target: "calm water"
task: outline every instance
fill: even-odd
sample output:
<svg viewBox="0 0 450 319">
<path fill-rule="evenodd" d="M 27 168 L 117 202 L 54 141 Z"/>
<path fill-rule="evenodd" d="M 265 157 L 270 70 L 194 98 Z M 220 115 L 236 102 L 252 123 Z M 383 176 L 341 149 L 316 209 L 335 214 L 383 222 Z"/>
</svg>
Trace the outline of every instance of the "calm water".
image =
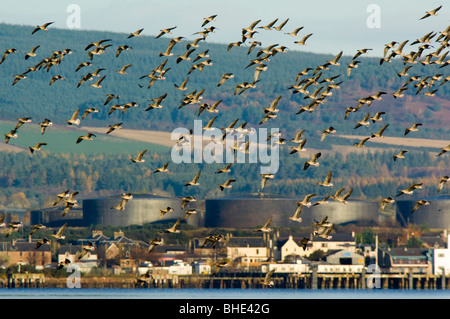
<svg viewBox="0 0 450 319">
<path fill-rule="evenodd" d="M 315 290 L 307 289 L 200 289 L 118 289 L 108 288 L 100 289 L 92 288 L 88 289 L 66 288 L 0 288 L 0 299 L 111 299 L 450 299 L 450 290 L 406 290 L 384 289 L 360 289 L 356 290 L 348 289 L 319 289 Z"/>
</svg>

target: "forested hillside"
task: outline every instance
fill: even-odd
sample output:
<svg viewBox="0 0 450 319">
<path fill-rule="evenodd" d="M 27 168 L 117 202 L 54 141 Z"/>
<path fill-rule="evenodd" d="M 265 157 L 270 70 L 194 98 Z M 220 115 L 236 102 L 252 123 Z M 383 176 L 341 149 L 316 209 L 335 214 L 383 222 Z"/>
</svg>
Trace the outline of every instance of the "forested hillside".
<svg viewBox="0 0 450 319">
<path fill-rule="evenodd" d="M 206 37 L 186 60 L 177 61 L 178 56 L 185 54 L 195 37 L 188 35 L 173 47 L 172 56 L 159 55 L 168 48 L 171 38 L 148 36 L 127 38 L 128 34 L 52 29 L 32 35 L 29 27 L 0 24 L 1 50 L 15 48 L 17 52 L 7 55 L 0 65 L 0 119 L 12 121 L 29 116 L 35 124 L 47 118 L 58 125 L 64 126 L 75 110 L 98 109 L 82 119 L 80 125 L 104 127 L 118 122 L 129 128 L 171 131 L 179 127 L 190 129 L 197 118 L 206 123 L 214 116 L 218 116 L 214 126 L 223 128 L 238 118 L 238 125 L 247 122 L 249 127 L 280 128 L 283 138 L 292 139 L 299 130 L 305 130 L 306 147 L 311 150 L 324 150 L 318 168 L 304 169 L 305 160 L 312 153 L 289 154 L 291 142 L 281 146 L 279 169 L 263 191 L 283 196 L 302 196 L 313 191 L 319 196 L 335 192 L 339 187 L 354 188 L 352 198 L 373 199 L 395 195 L 397 191 L 419 181 L 425 184 L 421 196 L 435 194 L 439 176 L 448 173 L 448 155 L 436 157 L 439 148 L 411 149 L 404 160 L 394 162 L 391 156 L 401 148 L 387 148 L 374 142 L 368 148 L 375 146 L 386 149 L 378 152 L 364 152 L 357 148 L 346 154 L 332 151 L 333 144 L 352 146 L 353 142 L 330 135 L 321 141 L 322 130 L 333 126 L 338 134 L 370 136 L 389 123 L 384 135 L 403 137 L 406 128 L 419 121 L 422 125 L 417 132 L 411 132 L 409 136 L 449 140 L 450 101 L 447 64 L 427 63 L 425 56 L 437 48 L 429 48 L 413 63 L 405 62 L 401 56 L 394 57 L 388 62 L 363 54 L 356 59 L 361 62 L 347 75 L 347 68 L 357 52 L 343 52 L 338 65 L 328 64 L 335 57 L 291 50 L 269 54 L 268 59 L 251 64 L 253 60 L 263 57 L 272 43 L 262 44 L 249 52 L 249 41 L 237 47 L 209 43 Z M 83 151 L 53 135 L 53 143 L 62 143 L 58 148 L 38 153 L 0 153 L 0 185 L 2 189 L 0 203 L 4 206 L 34 208 L 48 206 L 61 189 L 77 190 L 83 198 L 121 193 L 127 191 L 138 193 L 156 193 L 175 196 L 193 195 L 203 198 L 261 191 L 260 163 L 234 163 L 230 175 L 214 173 L 225 164 L 176 164 L 171 162 L 170 150 L 163 149 L 147 152 L 145 163 L 130 163 L 130 152 L 114 152 L 113 157 L 100 148 L 98 154 Z M 281 97 L 277 106 L 279 112 L 263 124 L 264 111 L 277 97 Z M 104 54 L 88 56 L 87 45 L 104 39 Z M 369 121 L 370 126 L 354 127 L 369 112 L 371 116 L 384 111 L 381 122 Z M 334 188 L 330 190 L 318 186 L 329 170 L 333 171 Z M 217 115 L 206 112 L 198 114 L 201 103 L 211 104 L 219 102 Z M 194 91 L 201 92 L 201 102 L 181 104 L 186 95 Z M 202 172 L 200 186 L 185 188 L 184 184 L 193 178 L 199 168 Z M 212 65 L 204 65 L 203 70 L 190 68 L 209 57 L 196 57 L 207 50 Z M 220 191 L 219 187 L 228 177 L 237 179 L 231 190 Z M 149 76 L 159 65 L 166 72 L 151 84 Z M 304 94 L 293 89 L 306 86 L 301 78 L 315 79 Z M 101 68 L 99 76 L 80 84 L 82 77 Z M 360 104 L 358 100 L 373 95 L 381 91 L 380 99 Z M 416 51 L 421 44 L 410 45 L 412 38 L 404 50 L 404 56 Z M 153 100 L 163 96 L 161 108 L 147 109 Z M 169 161 L 169 173 L 154 173 L 155 169 Z M 123 106 L 132 102 L 137 103 L 137 107 L 113 110 L 112 105 Z M 264 63 L 266 67 L 256 79 L 254 66 Z M 26 77 L 14 83 L 15 77 L 38 65 L 38 69 L 26 73 Z M 234 77 L 217 86 L 224 73 L 232 73 Z M 189 76 L 186 92 L 175 89 Z M 393 93 L 404 85 L 404 97 L 394 98 Z M 36 56 L 25 59 L 25 54 L 38 45 Z M 314 109 L 298 112 L 318 99 L 319 103 Z M 8 143 L 25 146 L 19 143 L 23 127 L 19 128 L 18 137 Z M 123 45 L 132 47 L 117 55 L 117 48 Z M 50 126 L 42 137 L 58 133 Z M 100 89 L 90 86 L 104 76 Z M 124 75 L 116 72 L 126 65 L 130 65 Z M 243 90 L 236 86 L 243 83 L 254 84 Z M 58 75 L 64 77 L 50 85 L 51 78 Z M 344 117 L 349 106 L 358 109 Z M 84 61 L 93 64 L 76 70 Z M 397 75 L 408 65 L 407 75 Z M 107 103 L 107 94 L 118 95 Z M 38 132 L 34 135 L 37 142 L 41 136 Z M 236 41 L 241 40 L 241 34 L 236 34 Z M 66 54 L 54 53 L 67 49 Z M 299 75 L 306 68 L 307 74 Z M 446 188 L 441 194 L 449 194 Z"/>
</svg>

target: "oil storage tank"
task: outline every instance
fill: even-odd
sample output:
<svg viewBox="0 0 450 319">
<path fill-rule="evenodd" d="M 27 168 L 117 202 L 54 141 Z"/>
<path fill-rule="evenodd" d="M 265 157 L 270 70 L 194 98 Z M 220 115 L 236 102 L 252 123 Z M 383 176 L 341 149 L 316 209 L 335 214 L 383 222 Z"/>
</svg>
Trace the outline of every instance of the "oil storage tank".
<svg viewBox="0 0 450 319">
<path fill-rule="evenodd" d="M 396 219 L 403 227 L 407 227 L 409 224 L 426 225 L 431 228 L 440 229 L 450 229 L 450 196 L 430 196 L 432 197 L 418 198 L 411 198 L 396 200 Z M 413 212 L 412 211 L 418 200 L 425 200 L 429 202 L 429 205 L 422 205 Z"/>
<path fill-rule="evenodd" d="M 127 201 L 125 208 L 123 211 L 112 208 L 118 204 L 122 199 L 120 195 L 91 199 L 87 199 L 83 200 L 83 221 L 84 225 L 94 225 L 99 224 L 115 226 L 142 225 L 146 223 L 175 221 L 179 218 L 184 218 L 186 210 L 195 208 L 195 205 L 189 204 L 181 210 L 182 198 L 163 197 L 154 195 L 138 195 L 133 195 L 133 198 Z M 202 225 L 202 211 L 197 209 L 197 214 L 194 214 L 187 218 L 187 223 L 196 226 Z M 165 209 L 168 207 L 173 208 L 174 212 L 168 212 L 161 217 L 161 210 Z"/>
<path fill-rule="evenodd" d="M 297 222 L 290 220 L 289 217 L 293 216 L 297 208 L 297 202 L 303 200 L 302 196 L 293 198 L 289 197 L 270 196 L 265 194 L 263 197 L 256 195 L 246 195 L 237 197 L 208 199 L 205 200 L 205 227 L 214 227 L 247 228 L 255 228 L 259 225 L 263 225 L 272 216 L 272 226 L 279 226 L 286 227 L 300 225 L 308 226 L 316 220 L 320 220 L 328 215 L 328 221 L 338 224 L 364 222 L 373 224 L 378 222 L 378 217 L 379 203 L 370 201 L 350 201 L 346 204 L 331 200 L 317 206 L 303 207 L 300 216 L 302 219 L 301 225 Z M 318 202 L 322 197 L 314 197 L 311 201 L 314 203 L 316 198 Z"/>
</svg>

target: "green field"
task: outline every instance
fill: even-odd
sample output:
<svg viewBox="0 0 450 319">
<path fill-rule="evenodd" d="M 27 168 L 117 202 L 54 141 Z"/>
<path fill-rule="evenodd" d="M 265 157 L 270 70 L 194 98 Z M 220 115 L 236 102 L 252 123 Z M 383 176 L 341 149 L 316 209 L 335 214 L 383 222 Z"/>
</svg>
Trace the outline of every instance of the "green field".
<svg viewBox="0 0 450 319">
<path fill-rule="evenodd" d="M 161 153 L 168 153 L 170 148 L 164 146 L 116 137 L 111 132 L 111 135 L 103 134 L 96 134 L 92 141 L 85 140 L 78 144 L 76 142 L 79 136 L 84 135 L 89 132 L 82 127 L 78 128 L 59 126 L 50 126 L 42 136 L 40 132 L 40 126 L 35 123 L 28 123 L 21 126 L 18 130 L 16 139 L 11 139 L 8 144 L 20 147 L 28 151 L 28 146 L 35 146 L 38 142 L 47 143 L 47 145 L 42 146 L 42 150 L 49 153 L 71 154 L 73 153 L 89 155 L 112 154 L 121 154 L 128 153 L 133 156 L 138 152 L 147 149 L 152 152 Z M 16 122 L 4 121 L 0 121 L 0 131 L 5 134 L 15 127 Z M 107 128 L 104 129 L 106 134 Z"/>
</svg>

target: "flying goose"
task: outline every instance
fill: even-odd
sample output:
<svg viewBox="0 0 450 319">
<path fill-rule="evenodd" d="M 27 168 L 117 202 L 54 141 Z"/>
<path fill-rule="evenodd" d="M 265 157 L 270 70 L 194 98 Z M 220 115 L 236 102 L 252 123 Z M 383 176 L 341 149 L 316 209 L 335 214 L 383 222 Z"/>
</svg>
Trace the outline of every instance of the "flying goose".
<svg viewBox="0 0 450 319">
<path fill-rule="evenodd" d="M 68 198 L 69 196 L 69 190 L 66 190 L 66 191 L 59 193 L 55 196 L 57 196 L 57 198 L 53 204 L 52 206 L 56 206 L 59 202 L 65 198 Z"/>
<path fill-rule="evenodd" d="M 272 28 L 278 31 L 281 31 L 282 29 L 286 24 L 289 20 L 289 18 L 287 18 L 287 19 L 280 23 L 278 26 Z"/>
<path fill-rule="evenodd" d="M 442 8 L 442 5 L 430 11 L 426 11 L 426 14 L 418 20 L 421 20 L 427 18 L 431 16 L 435 16 L 439 14 L 436 13 Z"/>
<path fill-rule="evenodd" d="M 10 54 L 18 52 L 17 51 L 17 49 L 13 48 L 9 49 L 7 49 L 5 50 L 1 60 L 0 59 L 0 64 L 1 64 L 5 61 L 6 57 Z"/>
<path fill-rule="evenodd" d="M 302 206 L 301 202 L 297 202 L 297 208 L 293 216 L 290 216 L 289 219 L 300 223 L 302 222 L 302 218 L 300 216 L 302 210 L 303 204 Z"/>
<path fill-rule="evenodd" d="M 346 194 L 342 195 L 341 194 L 345 189 L 346 188 L 342 188 L 335 192 L 337 193 L 334 194 L 329 197 L 335 200 L 344 204 L 348 204 L 347 199 L 349 198 L 353 191 L 353 188 L 350 188 L 348 192 Z"/>
<path fill-rule="evenodd" d="M 447 181 L 449 180 L 449 176 L 445 176 L 447 175 L 443 176 L 442 176 L 439 181 L 439 186 L 438 184 L 437 192 L 440 192 L 444 186 Z"/>
<path fill-rule="evenodd" d="M 419 130 L 418 127 L 422 125 L 422 123 L 414 123 L 411 127 L 407 128 L 404 133 L 405 137 L 409 132 L 415 132 Z"/>
<path fill-rule="evenodd" d="M 415 212 L 417 209 L 424 205 L 429 205 L 430 203 L 430 201 L 424 200 L 418 200 L 415 205 L 411 211 L 411 213 Z"/>
<path fill-rule="evenodd" d="M 32 121 L 31 117 L 25 117 L 23 118 L 19 118 L 14 130 L 18 130 L 23 124 L 27 123 L 31 123 Z"/>
<path fill-rule="evenodd" d="M 212 128 L 212 126 L 214 122 L 217 118 L 217 116 L 216 116 L 210 120 L 204 128 L 203 126 L 203 130 L 212 130 L 215 128 Z"/>
<path fill-rule="evenodd" d="M 131 49 L 132 49 L 132 47 L 127 45 L 121 45 L 123 46 L 119 46 L 117 49 L 116 53 L 116 57 L 118 57 L 121 53 L 123 51 L 127 51 Z"/>
<path fill-rule="evenodd" d="M 56 234 L 52 234 L 51 236 L 57 239 L 59 239 L 63 240 L 67 237 L 64 235 L 63 235 L 65 230 L 67 227 L 68 223 L 66 223 L 62 225 L 59 229 Z"/>
<path fill-rule="evenodd" d="M 166 162 L 162 167 L 158 168 L 156 168 L 153 172 L 153 173 L 164 172 L 169 172 L 169 170 L 167 168 L 169 164 L 169 162 Z"/>
<path fill-rule="evenodd" d="M 44 228 L 46 228 L 46 226 L 42 224 L 36 224 L 36 226 L 35 224 L 29 234 L 30 236 L 36 232 L 38 230 Z"/>
<path fill-rule="evenodd" d="M 232 188 L 231 182 L 232 184 L 232 182 L 236 182 L 236 180 L 235 179 L 229 179 L 223 184 L 219 184 L 219 186 L 222 192 L 224 190 L 222 189 L 228 188 L 226 189 Z"/>
<path fill-rule="evenodd" d="M 292 32 L 286 33 L 285 34 L 295 37 L 298 37 L 299 36 L 298 33 L 300 31 L 305 27 L 301 26 L 303 27 L 299 27 L 293 30 Z"/>
<path fill-rule="evenodd" d="M 89 85 L 95 88 L 102 88 L 101 82 L 103 81 L 106 76 L 106 75 L 102 77 L 96 82 L 92 84 Z"/>
<path fill-rule="evenodd" d="M 41 149 L 42 151 L 41 146 L 47 145 L 47 143 L 37 143 L 35 146 L 31 147 L 29 147 L 29 149 L 32 155 L 35 151 L 41 151 Z"/>
<path fill-rule="evenodd" d="M 227 164 L 224 168 L 219 169 L 214 173 L 216 174 L 227 173 L 231 172 L 230 166 L 231 168 L 232 163 Z"/>
<path fill-rule="evenodd" d="M 295 44 L 302 45 L 307 45 L 306 42 L 310 36 L 311 37 L 313 34 L 314 33 L 310 33 L 306 35 L 299 41 L 294 41 Z"/>
<path fill-rule="evenodd" d="M 208 17 L 202 19 L 204 20 L 201 26 L 202 27 L 203 27 L 207 24 L 211 22 L 216 21 L 215 19 L 217 16 L 217 14 L 213 15 L 212 15 Z"/>
<path fill-rule="evenodd" d="M 192 196 L 187 196 L 183 198 L 182 197 L 182 201 L 181 208 L 184 209 L 187 205 L 187 204 L 191 202 L 195 202 L 196 200 L 197 199 Z"/>
<path fill-rule="evenodd" d="M 370 138 L 371 137 L 366 137 L 364 138 L 357 143 L 354 143 L 353 145 L 359 148 L 362 148 L 366 146 L 364 145 Z"/>
<path fill-rule="evenodd" d="M 304 251 L 305 251 L 308 243 L 309 243 L 310 239 L 308 237 L 304 237 L 301 241 L 297 242 L 300 243 Z"/>
<path fill-rule="evenodd" d="M 83 114 L 81 118 L 81 119 L 85 119 L 89 114 L 93 113 L 97 113 L 100 111 L 94 108 L 87 108 L 89 109 L 85 109 Z"/>
<path fill-rule="evenodd" d="M 450 144 L 446 146 L 440 149 L 442 150 L 436 155 L 437 157 L 443 155 L 445 153 L 450 151 Z"/>
<path fill-rule="evenodd" d="M 253 230 L 255 232 L 263 232 L 267 233 L 271 231 L 272 229 L 271 230 L 270 226 L 272 219 L 272 217 L 270 217 L 266 223 L 261 227 Z"/>
<path fill-rule="evenodd" d="M 322 199 L 318 201 L 317 201 L 311 206 L 317 206 L 323 204 L 328 204 L 327 200 L 332 196 L 330 195 L 325 196 L 323 199 Z"/>
<path fill-rule="evenodd" d="M 341 64 L 338 62 L 341 57 L 343 53 L 343 51 L 340 51 L 331 61 L 327 61 L 328 64 L 335 66 L 339 66 Z"/>
<path fill-rule="evenodd" d="M 211 274 L 214 276 L 215 275 L 224 267 L 229 263 L 225 260 L 220 260 L 216 262 L 215 262 L 212 264 L 213 268 L 213 270 Z"/>
<path fill-rule="evenodd" d="M 323 141 L 328 134 L 332 134 L 336 133 L 336 128 L 335 130 L 332 126 L 328 128 L 323 130 L 322 134 L 321 135 L 321 139 L 319 140 Z"/>
<path fill-rule="evenodd" d="M 219 234 L 211 234 L 213 235 L 206 236 L 204 241 L 202 245 L 199 247 L 203 248 L 206 247 L 209 242 L 214 250 L 217 243 L 217 242 L 224 238 L 224 236 Z"/>
<path fill-rule="evenodd" d="M 233 78 L 234 78 L 234 74 L 230 73 L 226 73 L 221 75 L 221 78 L 218 84 L 217 85 L 218 87 L 224 84 L 228 79 Z"/>
<path fill-rule="evenodd" d="M 371 136 L 372 138 L 379 137 L 385 137 L 382 135 L 389 125 L 390 124 L 387 124 L 381 128 L 377 133 L 372 133 Z"/>
<path fill-rule="evenodd" d="M 262 285 L 272 287 L 274 286 L 274 280 L 273 282 L 272 277 L 273 273 L 277 270 L 274 268 L 267 273 L 266 274 L 264 280 L 262 281 L 261 282 Z"/>
<path fill-rule="evenodd" d="M 119 203 L 115 206 L 111 207 L 111 209 L 115 209 L 120 211 L 124 211 L 127 203 L 129 200 L 133 199 L 133 195 L 130 193 L 124 193 L 121 195 L 121 199 Z"/>
<path fill-rule="evenodd" d="M 92 133 L 87 133 L 87 134 L 83 136 L 79 136 L 77 139 L 76 143 L 78 144 L 82 141 L 84 140 L 88 140 L 92 141 L 94 139 L 91 137 L 96 137 L 96 135 Z"/>
<path fill-rule="evenodd" d="M 158 38 L 166 34 L 172 34 L 172 30 L 173 30 L 177 27 L 175 26 L 176 27 L 170 27 L 159 31 L 161 32 L 155 37 Z"/>
<path fill-rule="evenodd" d="M 273 179 L 274 178 L 274 174 L 267 173 L 265 174 L 261 174 L 262 180 L 261 179 L 261 183 L 260 185 L 262 190 L 264 188 L 266 184 L 269 179 Z"/>
<path fill-rule="evenodd" d="M 160 212 L 160 218 L 161 218 L 167 213 L 169 213 L 174 211 L 174 209 L 170 207 L 166 207 L 165 209 L 161 209 Z"/>
<path fill-rule="evenodd" d="M 67 124 L 70 125 L 79 125 L 80 123 L 80 119 L 78 117 L 79 114 L 81 109 L 80 108 L 78 109 L 73 113 L 71 118 L 68 120 L 66 120 Z"/>
<path fill-rule="evenodd" d="M 86 46 L 84 50 L 86 51 L 93 47 L 97 47 L 95 48 L 101 47 L 101 45 L 105 42 L 111 41 L 111 39 L 103 39 L 96 42 L 91 42 Z"/>
<path fill-rule="evenodd" d="M 36 250 L 40 248 L 41 246 L 45 244 L 49 244 L 49 240 L 48 239 L 44 237 L 45 238 L 43 238 L 39 240 L 37 240 L 35 247 Z"/>
<path fill-rule="evenodd" d="M 319 182 L 315 184 L 326 187 L 332 187 L 334 186 L 332 182 L 331 184 L 332 172 L 330 169 L 326 176 L 324 181 L 323 182 Z"/>
<path fill-rule="evenodd" d="M 400 87 L 396 92 L 390 94 L 396 99 L 397 98 L 403 98 L 404 96 L 403 91 L 407 90 L 408 88 L 404 86 Z"/>
<path fill-rule="evenodd" d="M 192 181 L 186 183 L 184 186 L 188 186 L 192 185 L 193 186 L 197 186 L 199 185 L 198 180 L 200 176 L 201 172 L 201 170 L 199 170 L 197 174 L 195 176 Z"/>
<path fill-rule="evenodd" d="M 321 155 L 320 151 L 319 153 L 314 154 L 311 160 L 305 162 L 304 165 L 303 170 L 305 170 L 311 165 L 316 167 L 319 166 L 319 162 L 317 162 L 317 160 Z"/>
<path fill-rule="evenodd" d="M 5 138 L 5 144 L 8 144 L 11 138 L 16 138 L 18 137 L 17 132 L 17 130 L 12 130 L 8 133 L 4 134 Z"/>
<path fill-rule="evenodd" d="M 156 237 L 154 238 L 150 241 L 149 249 L 148 247 L 148 253 L 152 252 L 156 246 L 163 245 L 164 242 L 162 238 L 160 239 Z"/>
<path fill-rule="evenodd" d="M 36 52 L 35 54 L 36 50 L 41 46 L 39 45 L 35 46 L 34 49 L 33 47 L 31 51 L 26 53 L 25 56 L 25 58 L 26 60 L 30 58 L 30 57 L 34 57 L 36 56 Z"/>
<path fill-rule="evenodd" d="M 13 81 L 12 86 L 18 83 L 20 80 L 25 79 L 28 77 L 24 74 L 21 74 L 13 76 L 15 77 Z"/>
<path fill-rule="evenodd" d="M 131 32 L 127 38 L 129 38 L 127 39 L 134 37 L 141 36 L 141 34 L 144 29 L 142 28 L 132 33 Z"/>
<path fill-rule="evenodd" d="M 300 141 L 298 145 L 294 147 L 295 146 L 290 146 L 291 152 L 290 150 L 290 154 L 293 154 L 297 152 L 305 151 L 304 145 L 305 145 L 307 140 L 305 139 L 304 139 Z"/>
<path fill-rule="evenodd" d="M 183 221 L 187 220 L 191 215 L 196 214 L 197 214 L 197 213 L 196 209 L 187 209 L 189 210 L 185 210 L 185 215 L 182 220 Z"/>
<path fill-rule="evenodd" d="M 272 30 L 272 28 L 274 25 L 278 20 L 278 18 L 274 20 L 268 24 L 267 25 L 258 27 L 259 28 L 261 28 L 267 30 Z"/>
<path fill-rule="evenodd" d="M 369 116 L 370 118 L 370 113 L 367 113 L 361 121 L 354 121 L 358 124 L 353 128 L 355 129 L 360 128 L 358 127 L 364 126 L 368 127 L 370 125 Z"/>
<path fill-rule="evenodd" d="M 314 236 L 318 236 L 329 240 L 330 239 L 333 237 L 330 234 L 329 236 L 330 232 L 334 229 L 334 223 L 325 223 L 327 224 L 322 224 L 317 227 L 314 231 L 313 234 Z"/>
<path fill-rule="evenodd" d="M 180 230 L 178 228 L 181 222 L 181 220 L 179 217 L 172 227 L 164 230 L 165 233 L 180 233 Z"/>
<path fill-rule="evenodd" d="M 391 204 L 395 202 L 395 201 L 392 197 L 388 196 L 390 197 L 383 198 L 381 202 L 379 210 L 380 212 L 384 211 L 384 207 L 385 208 L 387 204 Z"/>
<path fill-rule="evenodd" d="M 44 31 L 48 31 L 48 26 L 49 26 L 55 22 L 48 22 L 42 25 L 37 25 L 33 30 L 31 34 L 33 34 L 40 30 Z"/>
<path fill-rule="evenodd" d="M 65 266 L 69 265 L 71 262 L 71 260 L 67 258 L 65 258 L 65 260 L 58 263 L 57 270 L 58 268 L 58 270 L 63 268 Z"/>
<path fill-rule="evenodd" d="M 268 108 L 264 108 L 264 113 L 275 113 L 279 111 L 279 109 L 277 109 L 277 106 L 279 102 L 282 97 L 283 96 L 279 96 L 273 100 Z"/>
<path fill-rule="evenodd" d="M 127 64 L 123 66 L 120 70 L 116 70 L 116 73 L 124 75 L 128 74 L 126 73 L 126 69 L 132 66 L 132 64 Z"/>
<path fill-rule="evenodd" d="M 358 60 L 355 60 L 353 61 L 348 64 L 347 65 L 347 69 L 346 69 L 348 77 L 349 76 L 351 75 L 351 71 L 356 68 L 358 68 L 358 64 L 362 62 Z"/>
<path fill-rule="evenodd" d="M 144 154 L 148 151 L 146 149 L 142 151 L 134 158 L 130 157 L 130 160 L 134 163 L 141 163 L 145 162 L 145 159 L 143 159 Z"/>
<path fill-rule="evenodd" d="M 92 242 L 88 242 L 88 244 L 82 246 L 82 250 L 76 254 L 76 258 L 79 260 L 80 260 L 88 254 L 89 252 L 94 250 L 95 248 L 94 244 Z"/>
<path fill-rule="evenodd" d="M 414 191 L 414 190 L 423 188 L 422 187 L 422 183 L 416 183 L 411 185 L 406 189 L 400 189 L 398 194 L 395 196 L 400 196 L 404 194 L 408 195 L 412 195 Z"/>
<path fill-rule="evenodd" d="M 61 75 L 56 75 L 52 77 L 49 83 L 50 86 L 54 84 L 57 80 L 65 80 L 65 78 Z"/>
<path fill-rule="evenodd" d="M 5 235 L 6 238 L 10 236 L 13 233 L 11 232 L 17 231 L 20 227 L 24 227 L 23 226 L 22 222 L 12 222 L 7 225 L 9 227 L 7 233 Z"/>
<path fill-rule="evenodd" d="M 403 159 L 405 158 L 404 154 L 408 152 L 407 150 L 403 150 L 401 151 L 397 154 L 393 155 L 393 160 L 396 161 L 398 159 Z"/>
<path fill-rule="evenodd" d="M 181 91 L 183 91 L 187 90 L 187 86 L 186 88 L 187 83 L 189 80 L 189 75 L 182 83 L 181 85 L 174 84 L 175 88 Z"/>
<path fill-rule="evenodd" d="M 359 57 L 359 56 L 363 54 L 366 54 L 371 50 L 373 49 L 367 48 L 363 49 L 358 49 L 356 54 L 354 55 L 352 59 L 354 60 Z"/>
<path fill-rule="evenodd" d="M 124 123 L 118 123 L 116 124 L 108 125 L 109 127 L 108 132 L 107 130 L 106 134 L 110 134 L 112 132 L 117 129 L 121 129 L 122 127 L 121 125 Z"/>
</svg>

